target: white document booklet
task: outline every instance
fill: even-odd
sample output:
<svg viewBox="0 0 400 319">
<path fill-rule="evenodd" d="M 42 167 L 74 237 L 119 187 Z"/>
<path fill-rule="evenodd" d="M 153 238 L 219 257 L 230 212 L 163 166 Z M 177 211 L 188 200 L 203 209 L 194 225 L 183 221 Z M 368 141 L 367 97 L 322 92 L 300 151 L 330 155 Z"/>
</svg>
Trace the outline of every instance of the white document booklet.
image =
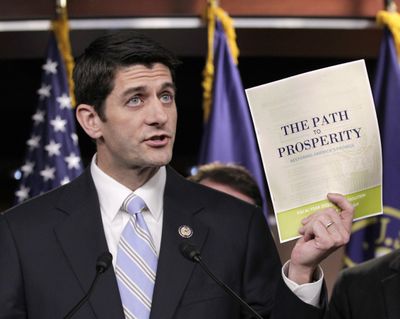
<svg viewBox="0 0 400 319">
<path fill-rule="evenodd" d="M 247 89 L 246 93 L 249 104 L 276 217 L 281 242 L 297 238 L 302 219 L 316 211 L 332 205 L 326 198 L 327 193 L 332 192 L 344 194 L 356 208 L 355 220 L 382 213 L 382 166 L 380 137 L 374 104 L 364 60 L 358 60 L 306 73 L 263 85 Z"/>
</svg>

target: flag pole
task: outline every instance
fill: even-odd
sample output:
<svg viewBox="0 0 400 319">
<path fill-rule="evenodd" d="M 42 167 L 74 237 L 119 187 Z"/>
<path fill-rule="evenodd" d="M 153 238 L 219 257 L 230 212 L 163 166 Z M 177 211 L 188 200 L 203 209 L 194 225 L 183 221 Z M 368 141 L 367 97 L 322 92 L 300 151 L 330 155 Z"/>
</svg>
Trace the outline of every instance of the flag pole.
<svg viewBox="0 0 400 319">
<path fill-rule="evenodd" d="M 73 70 L 74 66 L 74 59 L 71 53 L 72 52 L 71 47 L 69 35 L 69 27 L 67 9 L 67 0 L 56 0 L 56 18 L 52 22 L 52 28 L 55 34 L 60 52 L 66 68 L 69 88 L 69 94 L 71 99 L 71 103 L 72 107 L 76 107 L 76 103 L 74 93 L 74 83 L 72 77 Z"/>
</svg>

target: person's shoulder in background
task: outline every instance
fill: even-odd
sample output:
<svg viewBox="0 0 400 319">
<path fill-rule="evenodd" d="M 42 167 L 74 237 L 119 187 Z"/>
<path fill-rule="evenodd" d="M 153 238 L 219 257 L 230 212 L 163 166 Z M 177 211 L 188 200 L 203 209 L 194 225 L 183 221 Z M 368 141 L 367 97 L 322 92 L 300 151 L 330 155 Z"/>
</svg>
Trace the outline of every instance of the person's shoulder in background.
<svg viewBox="0 0 400 319">
<path fill-rule="evenodd" d="M 389 308 L 394 306 L 398 308 L 398 313 L 400 314 L 399 300 L 400 296 L 400 248 L 388 254 L 368 261 L 348 269 L 343 270 L 340 274 L 335 284 L 330 302 L 327 318 L 332 319 L 340 318 L 343 319 L 355 319 L 384 318 Z M 388 303 L 385 295 L 388 291 L 395 296 L 396 301 L 394 305 Z"/>
</svg>

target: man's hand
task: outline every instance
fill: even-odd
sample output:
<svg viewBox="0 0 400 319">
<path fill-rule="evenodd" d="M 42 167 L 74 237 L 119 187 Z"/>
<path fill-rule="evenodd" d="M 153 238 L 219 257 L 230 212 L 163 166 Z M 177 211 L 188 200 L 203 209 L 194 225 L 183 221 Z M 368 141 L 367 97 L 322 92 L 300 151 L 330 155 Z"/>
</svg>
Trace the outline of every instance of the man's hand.
<svg viewBox="0 0 400 319">
<path fill-rule="evenodd" d="M 354 208 L 345 197 L 339 194 L 328 194 L 328 199 L 340 209 L 339 213 L 333 208 L 328 208 L 313 214 L 302 220 L 302 227 L 298 230 L 302 236 L 297 242 L 291 253 L 291 259 L 289 268 L 288 277 L 290 279 L 298 284 L 304 284 L 312 281 L 312 276 L 319 263 L 338 248 L 346 244 L 349 240 L 351 232 L 351 227 L 354 214 Z"/>
</svg>

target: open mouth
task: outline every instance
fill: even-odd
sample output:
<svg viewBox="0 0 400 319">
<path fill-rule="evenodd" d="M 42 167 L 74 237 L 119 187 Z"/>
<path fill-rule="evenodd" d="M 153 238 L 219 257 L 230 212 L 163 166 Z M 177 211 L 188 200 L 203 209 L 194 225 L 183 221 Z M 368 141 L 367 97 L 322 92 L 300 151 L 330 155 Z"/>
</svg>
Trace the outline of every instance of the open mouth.
<svg viewBox="0 0 400 319">
<path fill-rule="evenodd" d="M 150 140 L 155 141 L 162 141 L 168 137 L 165 135 L 160 135 L 158 136 L 154 136 L 150 138 Z"/>
<path fill-rule="evenodd" d="M 168 135 L 164 134 L 160 135 L 156 135 L 152 136 L 146 140 L 146 144 L 147 144 L 153 147 L 161 147 L 166 145 L 167 144 L 168 144 L 170 138 Z"/>
</svg>

